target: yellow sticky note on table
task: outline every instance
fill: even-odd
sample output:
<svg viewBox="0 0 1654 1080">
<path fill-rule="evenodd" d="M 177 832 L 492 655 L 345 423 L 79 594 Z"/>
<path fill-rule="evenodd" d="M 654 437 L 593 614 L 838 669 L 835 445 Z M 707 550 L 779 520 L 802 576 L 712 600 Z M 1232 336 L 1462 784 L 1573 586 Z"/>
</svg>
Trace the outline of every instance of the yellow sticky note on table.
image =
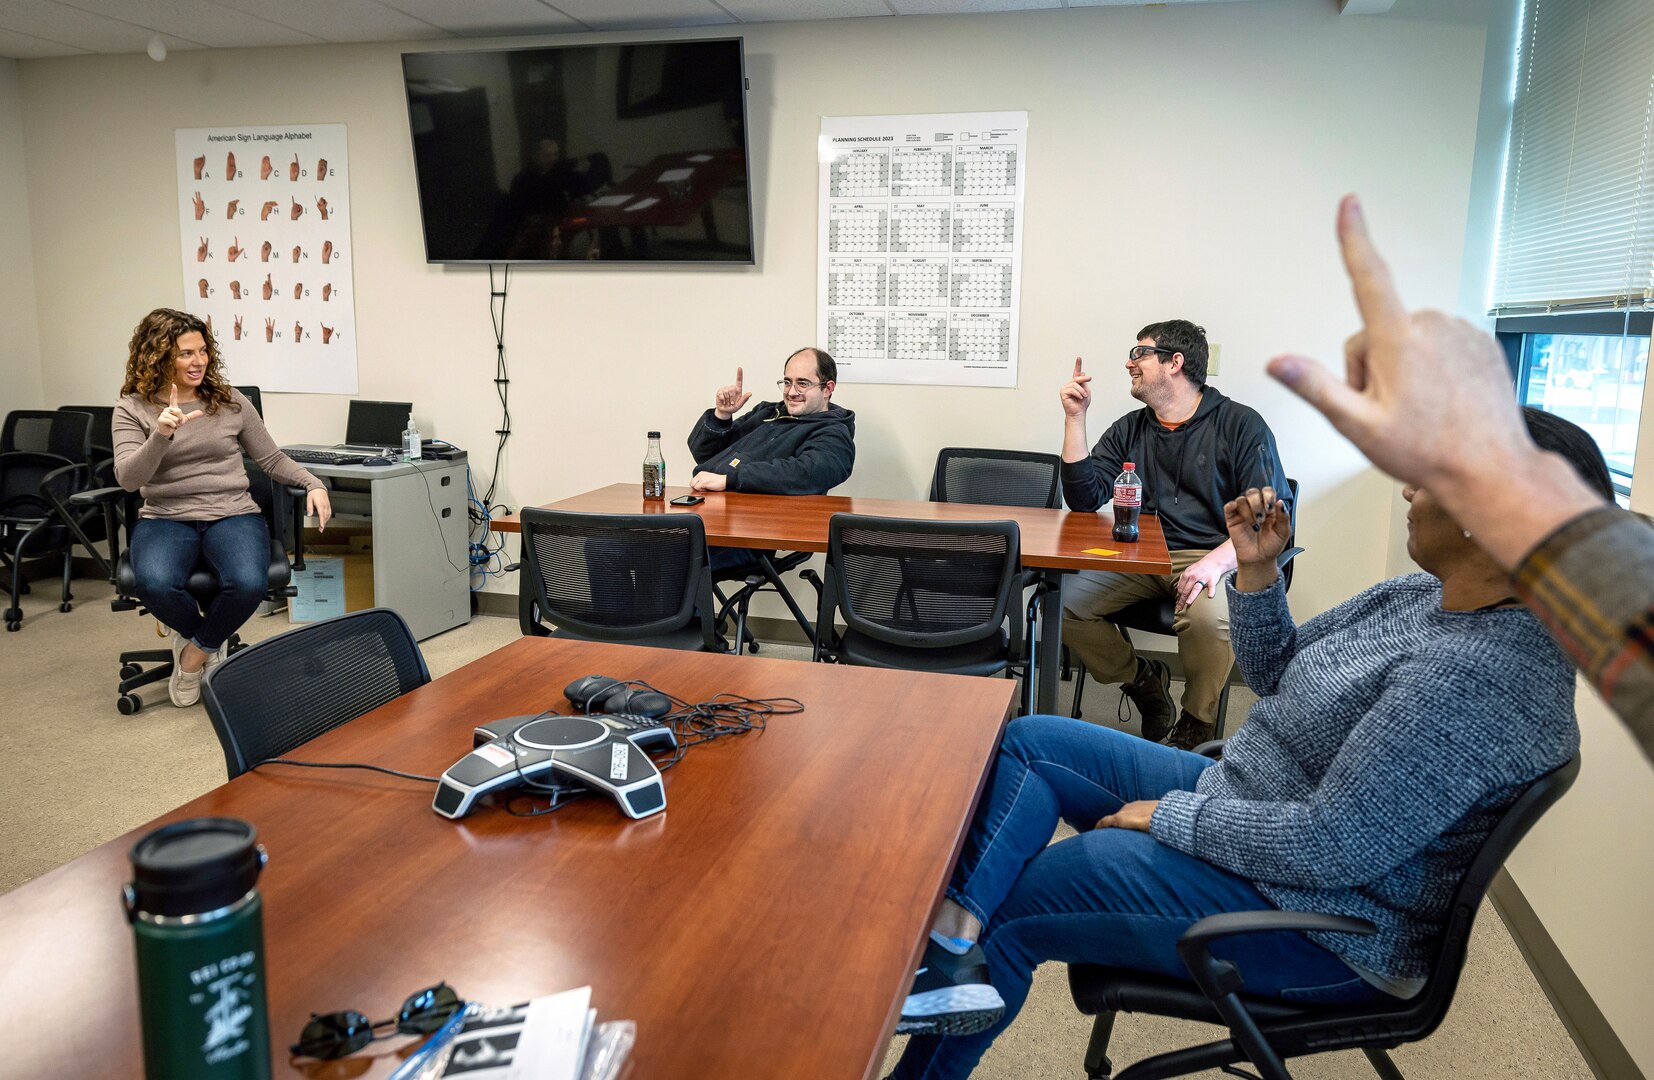
<svg viewBox="0 0 1654 1080">
<path fill-rule="evenodd" d="M 1121 552 L 1117 550 L 1100 548 L 1093 548 L 1089 549 L 1083 549 L 1083 553 L 1106 557 L 1119 555 Z"/>
</svg>

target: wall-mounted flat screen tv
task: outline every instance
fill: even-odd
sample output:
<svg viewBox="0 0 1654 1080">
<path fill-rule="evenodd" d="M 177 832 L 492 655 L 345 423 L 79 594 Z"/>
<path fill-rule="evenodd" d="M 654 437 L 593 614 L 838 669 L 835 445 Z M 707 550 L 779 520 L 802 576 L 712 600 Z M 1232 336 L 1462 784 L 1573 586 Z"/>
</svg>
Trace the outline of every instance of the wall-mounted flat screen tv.
<svg viewBox="0 0 1654 1080">
<path fill-rule="evenodd" d="M 742 42 L 737 38 L 494 50 L 407 53 L 402 57 L 427 260 L 436 263 L 753 263 L 754 251 L 747 146 Z"/>
</svg>

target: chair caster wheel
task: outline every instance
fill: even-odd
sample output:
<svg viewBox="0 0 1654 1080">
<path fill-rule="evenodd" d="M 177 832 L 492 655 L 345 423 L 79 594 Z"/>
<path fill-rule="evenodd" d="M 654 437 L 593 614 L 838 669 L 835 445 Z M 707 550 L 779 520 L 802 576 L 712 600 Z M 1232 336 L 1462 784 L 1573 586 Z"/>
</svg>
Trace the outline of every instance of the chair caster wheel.
<svg viewBox="0 0 1654 1080">
<path fill-rule="evenodd" d="M 751 654 L 757 654 L 760 650 L 760 643 L 755 640 L 749 641 L 746 647 L 748 652 Z"/>
<path fill-rule="evenodd" d="M 61 602 L 59 610 L 63 613 L 69 613 L 72 609 L 72 604 L 66 601 L 62 603 Z"/>
<path fill-rule="evenodd" d="M 126 663 L 121 666 L 119 676 L 122 681 L 135 677 L 141 673 L 142 669 L 140 665 L 133 663 Z"/>
<path fill-rule="evenodd" d="M 7 619 L 6 628 L 8 632 L 18 632 L 21 628 L 21 620 L 11 620 Z"/>
<path fill-rule="evenodd" d="M 117 703 L 118 711 L 123 715 L 133 715 L 139 712 L 143 706 L 143 700 L 136 694 L 126 694 L 119 697 Z"/>
</svg>

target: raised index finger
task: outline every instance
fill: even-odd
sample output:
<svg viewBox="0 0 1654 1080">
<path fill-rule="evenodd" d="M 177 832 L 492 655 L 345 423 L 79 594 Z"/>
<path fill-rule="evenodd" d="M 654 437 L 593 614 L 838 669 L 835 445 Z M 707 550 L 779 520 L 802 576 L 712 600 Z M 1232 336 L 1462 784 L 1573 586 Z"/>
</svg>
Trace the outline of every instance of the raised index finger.
<svg viewBox="0 0 1654 1080">
<path fill-rule="evenodd" d="M 170 406 L 175 408 L 177 404 L 177 389 L 176 384 L 172 384 L 170 394 Z"/>
<path fill-rule="evenodd" d="M 1388 267 L 1373 245 L 1357 198 L 1350 194 L 1341 201 L 1338 214 L 1337 230 L 1344 262 L 1351 280 L 1356 301 L 1364 322 L 1369 327 L 1391 326 L 1405 318 L 1405 308 L 1397 292 Z"/>
<path fill-rule="evenodd" d="M 1074 375 L 1077 376 L 1083 374 L 1083 359 L 1080 357 L 1076 357 L 1074 368 Z"/>
<path fill-rule="evenodd" d="M 737 392 L 740 392 L 743 382 L 743 368 L 738 365 L 735 385 Z"/>
</svg>

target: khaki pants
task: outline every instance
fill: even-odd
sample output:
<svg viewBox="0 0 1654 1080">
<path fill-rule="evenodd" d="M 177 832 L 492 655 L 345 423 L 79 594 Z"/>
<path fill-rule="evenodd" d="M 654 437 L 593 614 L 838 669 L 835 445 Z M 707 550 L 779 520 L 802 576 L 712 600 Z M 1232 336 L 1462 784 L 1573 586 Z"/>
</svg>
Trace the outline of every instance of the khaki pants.
<svg viewBox="0 0 1654 1080">
<path fill-rule="evenodd" d="M 1180 550 L 1170 552 L 1173 572 L 1165 575 L 1081 571 L 1063 581 L 1063 641 L 1099 683 L 1128 682 L 1136 673 L 1134 648 L 1107 616 L 1141 600 L 1174 598 L 1179 573 L 1210 552 L 1203 550 Z M 1185 677 L 1181 708 L 1205 724 L 1215 723 L 1220 695 L 1233 663 L 1225 587 L 1220 585 L 1215 599 L 1202 589 L 1192 605 L 1175 616 L 1173 624 Z"/>
</svg>

